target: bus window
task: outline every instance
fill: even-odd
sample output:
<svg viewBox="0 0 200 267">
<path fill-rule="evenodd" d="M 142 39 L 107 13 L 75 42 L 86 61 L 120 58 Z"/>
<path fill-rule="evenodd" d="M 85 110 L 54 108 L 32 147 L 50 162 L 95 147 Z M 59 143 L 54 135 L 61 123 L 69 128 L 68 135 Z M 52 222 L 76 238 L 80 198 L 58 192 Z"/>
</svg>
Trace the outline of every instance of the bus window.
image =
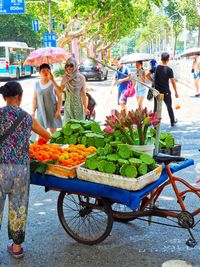
<svg viewBox="0 0 200 267">
<path fill-rule="evenodd" d="M 33 72 L 33 67 L 29 66 L 25 66 L 23 65 L 25 60 L 30 53 L 30 52 L 34 50 L 33 48 L 29 47 L 26 43 L 20 42 L 0 42 L 0 78 L 13 78 L 18 79 L 21 77 L 26 76 L 30 76 Z"/>
<path fill-rule="evenodd" d="M 5 47 L 0 47 L 0 58 L 5 58 L 6 56 L 5 51 Z"/>
<path fill-rule="evenodd" d="M 25 49 L 21 51 L 21 60 L 24 62 L 30 53 L 30 50 L 27 50 Z"/>
<path fill-rule="evenodd" d="M 9 57 L 10 65 L 18 65 L 20 63 L 21 59 L 21 49 L 13 48 L 9 48 Z"/>
</svg>

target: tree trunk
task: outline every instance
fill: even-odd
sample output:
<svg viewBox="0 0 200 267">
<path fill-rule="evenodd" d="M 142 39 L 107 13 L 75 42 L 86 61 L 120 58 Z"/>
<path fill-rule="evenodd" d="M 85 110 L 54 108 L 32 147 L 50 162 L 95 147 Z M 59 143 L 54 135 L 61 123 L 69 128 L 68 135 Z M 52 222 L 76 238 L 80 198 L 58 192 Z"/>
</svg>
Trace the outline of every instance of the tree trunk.
<svg viewBox="0 0 200 267">
<path fill-rule="evenodd" d="M 177 32 L 175 32 L 174 41 L 173 54 L 175 58 L 176 50 L 177 39 L 178 35 Z"/>
<path fill-rule="evenodd" d="M 198 34 L 198 47 L 200 47 L 200 19 L 199 17 L 199 21 Z"/>
</svg>

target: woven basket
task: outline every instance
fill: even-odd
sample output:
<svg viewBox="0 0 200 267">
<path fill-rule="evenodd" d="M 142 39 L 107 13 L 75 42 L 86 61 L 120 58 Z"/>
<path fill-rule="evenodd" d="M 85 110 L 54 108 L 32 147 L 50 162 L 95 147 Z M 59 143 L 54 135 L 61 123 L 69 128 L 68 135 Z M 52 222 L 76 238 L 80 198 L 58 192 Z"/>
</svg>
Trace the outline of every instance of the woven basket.
<svg viewBox="0 0 200 267">
<path fill-rule="evenodd" d="M 45 173 L 46 174 L 56 176 L 58 177 L 67 179 L 68 178 L 73 178 L 77 176 L 76 170 L 76 166 L 72 168 L 68 168 L 63 166 L 51 164 L 48 164 L 47 169 Z"/>
<path fill-rule="evenodd" d="M 120 188 L 125 189 L 131 191 L 135 191 L 139 190 L 143 188 L 147 185 L 157 180 L 160 176 L 162 171 L 162 167 L 160 166 L 145 175 L 141 176 L 137 178 L 130 178 L 118 175 L 99 172 L 100 171 L 91 170 L 84 168 L 84 165 L 82 165 L 77 168 L 77 178 L 88 181 L 96 183 L 103 184 Z"/>
</svg>

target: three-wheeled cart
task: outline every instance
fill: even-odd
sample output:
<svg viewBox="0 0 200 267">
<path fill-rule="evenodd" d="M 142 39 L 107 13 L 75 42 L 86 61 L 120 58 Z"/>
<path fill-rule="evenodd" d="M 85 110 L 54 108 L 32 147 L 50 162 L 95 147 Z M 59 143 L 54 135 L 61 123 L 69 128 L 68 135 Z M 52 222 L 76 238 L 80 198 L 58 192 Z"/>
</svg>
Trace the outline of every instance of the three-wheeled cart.
<svg viewBox="0 0 200 267">
<path fill-rule="evenodd" d="M 130 220 L 130 217 L 123 216 L 123 215 L 131 212 L 133 214 L 147 195 L 160 185 L 164 183 L 168 178 L 168 176 L 164 167 L 162 173 L 159 178 L 159 179 L 152 183 L 137 191 L 130 191 L 111 186 L 81 180 L 77 178 L 69 178 L 65 179 L 50 175 L 31 174 L 31 184 L 43 186 L 45 187 L 45 191 L 52 190 L 60 191 L 57 203 L 57 211 L 61 223 L 66 232 L 73 238 L 79 242 L 90 245 L 96 244 L 104 240 L 111 232 L 114 218 L 123 221 Z M 172 172 L 176 172 L 182 169 L 194 164 L 193 160 L 189 159 L 177 164 L 170 165 Z M 120 212 L 120 205 L 123 208 Z"/>
</svg>

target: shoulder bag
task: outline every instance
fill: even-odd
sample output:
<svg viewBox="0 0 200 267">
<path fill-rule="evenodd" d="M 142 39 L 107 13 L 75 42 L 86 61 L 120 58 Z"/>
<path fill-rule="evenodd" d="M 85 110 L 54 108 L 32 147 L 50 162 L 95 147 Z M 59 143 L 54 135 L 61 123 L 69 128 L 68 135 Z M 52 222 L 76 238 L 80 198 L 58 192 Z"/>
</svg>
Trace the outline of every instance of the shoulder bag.
<svg viewBox="0 0 200 267">
<path fill-rule="evenodd" d="M 151 101 L 153 98 L 153 89 L 151 89 L 149 88 L 147 95 L 147 100 Z M 158 68 L 155 68 L 154 75 L 154 82 L 152 84 L 152 88 L 155 88 L 155 83 L 156 69 Z"/>
</svg>

